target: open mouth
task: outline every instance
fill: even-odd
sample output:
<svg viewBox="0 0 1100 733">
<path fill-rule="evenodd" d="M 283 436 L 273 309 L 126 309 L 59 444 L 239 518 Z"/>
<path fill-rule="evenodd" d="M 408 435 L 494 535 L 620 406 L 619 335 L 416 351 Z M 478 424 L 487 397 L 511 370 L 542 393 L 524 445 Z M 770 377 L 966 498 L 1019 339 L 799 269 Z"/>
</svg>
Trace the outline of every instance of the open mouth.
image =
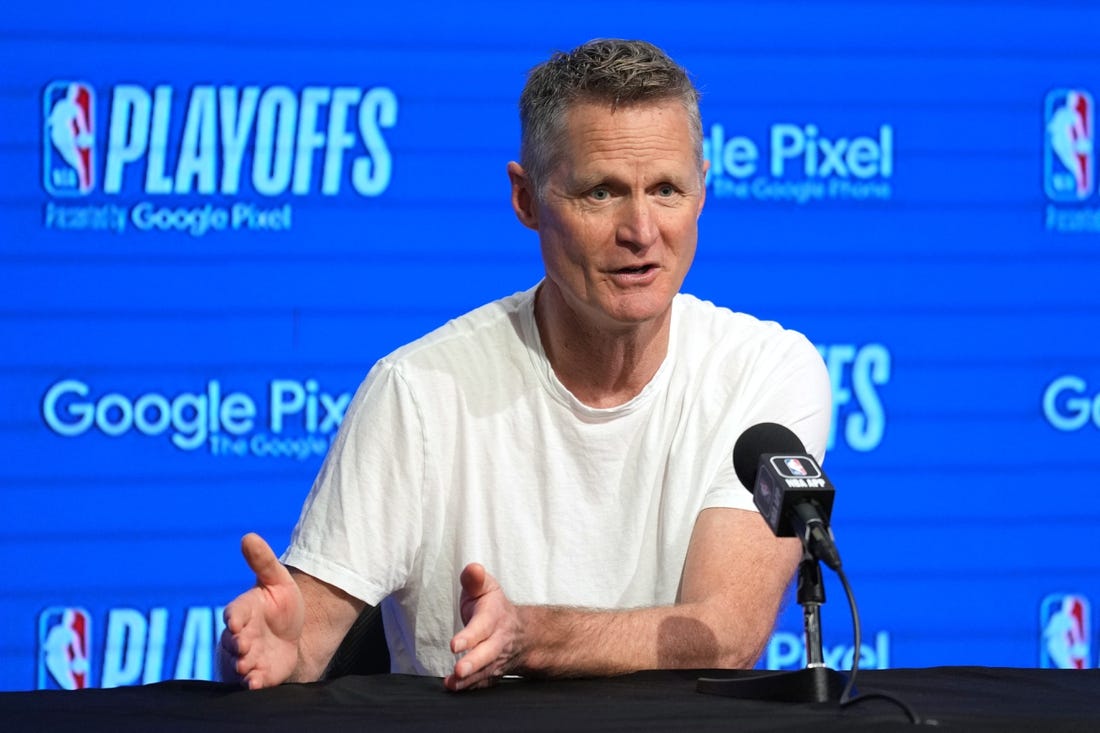
<svg viewBox="0 0 1100 733">
<path fill-rule="evenodd" d="M 632 267 L 628 267 L 620 268 L 614 271 L 615 274 L 624 275 L 640 275 L 645 274 L 656 268 L 655 265 L 649 264 Z"/>
</svg>

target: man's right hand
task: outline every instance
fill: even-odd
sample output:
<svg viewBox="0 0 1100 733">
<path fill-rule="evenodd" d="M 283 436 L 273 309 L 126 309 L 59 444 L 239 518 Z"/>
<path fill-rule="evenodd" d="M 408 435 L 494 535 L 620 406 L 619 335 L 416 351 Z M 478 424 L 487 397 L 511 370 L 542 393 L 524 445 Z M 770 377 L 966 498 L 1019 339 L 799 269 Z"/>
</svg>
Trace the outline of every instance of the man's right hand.
<svg viewBox="0 0 1100 733">
<path fill-rule="evenodd" d="M 256 578 L 256 586 L 237 597 L 225 608 L 224 617 L 226 627 L 222 635 L 218 654 L 221 679 L 228 681 L 239 680 L 243 686 L 254 689 L 278 685 L 290 678 L 298 665 L 300 640 L 305 616 L 305 605 L 301 591 L 287 568 L 281 564 L 269 545 L 258 534 L 250 533 L 241 538 L 241 551 Z"/>
</svg>

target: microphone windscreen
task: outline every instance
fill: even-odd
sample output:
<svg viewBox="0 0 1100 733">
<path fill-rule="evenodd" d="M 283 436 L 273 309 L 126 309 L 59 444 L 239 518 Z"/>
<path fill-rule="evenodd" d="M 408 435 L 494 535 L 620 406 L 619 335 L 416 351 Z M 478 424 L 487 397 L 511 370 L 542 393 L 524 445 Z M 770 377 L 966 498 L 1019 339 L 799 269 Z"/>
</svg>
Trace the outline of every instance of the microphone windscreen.
<svg viewBox="0 0 1100 733">
<path fill-rule="evenodd" d="M 754 491 L 760 456 L 764 454 L 806 454 L 805 447 L 799 439 L 790 429 L 775 423 L 759 423 L 745 430 L 736 441 L 733 453 L 734 468 L 739 479 L 749 492 Z"/>
</svg>

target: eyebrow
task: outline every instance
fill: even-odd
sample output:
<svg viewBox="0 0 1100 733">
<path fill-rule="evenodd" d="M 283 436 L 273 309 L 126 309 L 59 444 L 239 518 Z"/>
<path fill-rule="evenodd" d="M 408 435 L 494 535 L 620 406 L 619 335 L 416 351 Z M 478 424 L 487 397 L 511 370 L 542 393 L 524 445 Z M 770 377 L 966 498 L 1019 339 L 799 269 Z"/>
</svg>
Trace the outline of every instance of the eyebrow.
<svg viewBox="0 0 1100 733">
<path fill-rule="evenodd" d="M 579 173 L 575 170 L 570 172 L 566 180 L 567 187 L 571 190 L 585 191 L 598 185 L 621 186 L 626 187 L 630 185 L 627 180 L 611 172 L 605 171 L 596 171 L 588 173 Z M 653 185 L 658 185 L 666 182 L 681 187 L 685 187 L 694 176 L 694 171 L 675 172 L 665 169 L 660 174 L 655 176 Z"/>
</svg>

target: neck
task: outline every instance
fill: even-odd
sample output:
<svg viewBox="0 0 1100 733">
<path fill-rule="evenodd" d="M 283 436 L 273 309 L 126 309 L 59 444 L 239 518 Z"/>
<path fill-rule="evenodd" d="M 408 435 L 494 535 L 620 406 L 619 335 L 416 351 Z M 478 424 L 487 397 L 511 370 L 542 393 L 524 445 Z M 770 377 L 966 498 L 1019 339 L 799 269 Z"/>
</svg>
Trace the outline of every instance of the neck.
<svg viewBox="0 0 1100 733">
<path fill-rule="evenodd" d="M 658 319 L 643 323 L 612 327 L 593 323 L 567 304 L 553 286 L 546 280 L 536 293 L 535 316 L 542 346 L 559 381 L 579 400 L 590 407 L 605 408 L 623 404 L 639 394 L 657 372 L 667 354 L 671 321 L 671 307 Z"/>
</svg>

